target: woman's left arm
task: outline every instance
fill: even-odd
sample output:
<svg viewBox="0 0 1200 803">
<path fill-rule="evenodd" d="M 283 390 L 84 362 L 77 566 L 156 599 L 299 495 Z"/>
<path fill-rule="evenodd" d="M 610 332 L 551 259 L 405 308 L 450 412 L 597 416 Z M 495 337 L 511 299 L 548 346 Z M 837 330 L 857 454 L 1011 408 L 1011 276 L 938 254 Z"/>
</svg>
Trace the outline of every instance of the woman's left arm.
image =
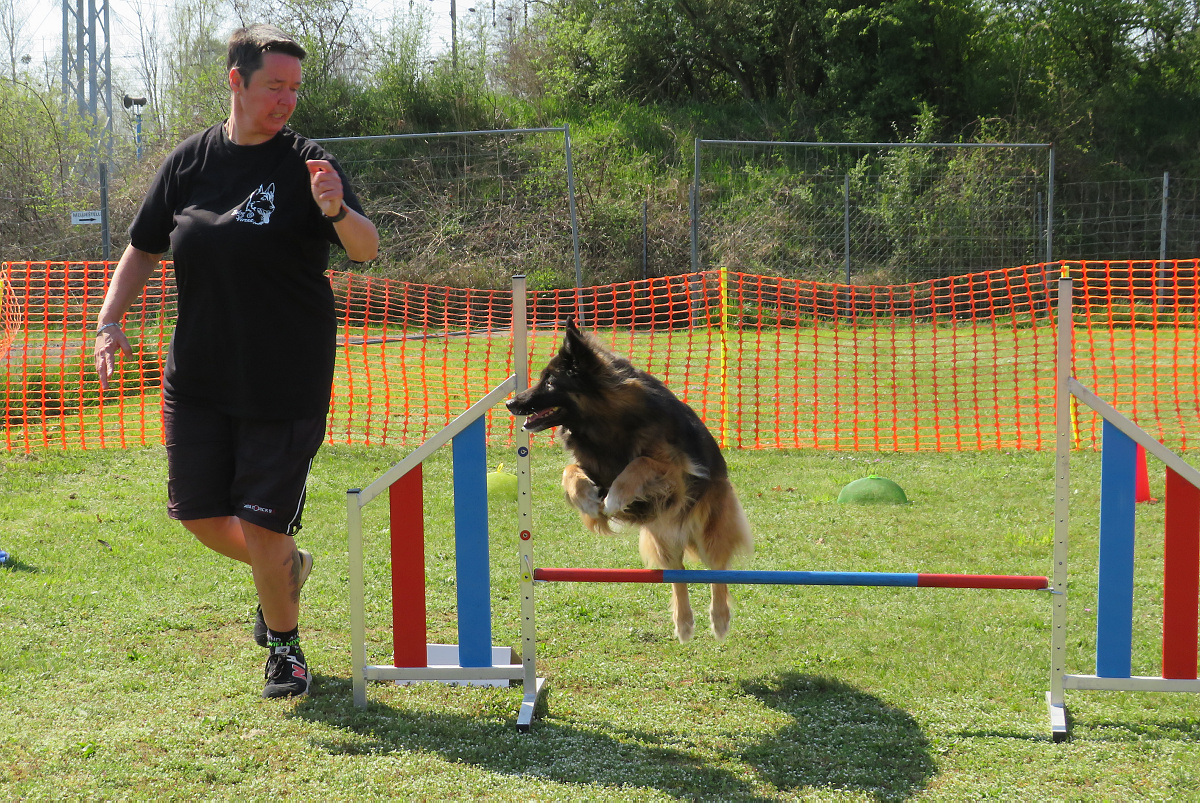
<svg viewBox="0 0 1200 803">
<path fill-rule="evenodd" d="M 343 203 L 344 194 L 340 175 L 328 161 L 322 160 L 307 160 L 313 198 L 327 218 L 339 218 L 333 224 L 348 258 L 355 262 L 365 262 L 375 258 L 378 252 L 379 237 L 375 226 L 370 220 Z"/>
<path fill-rule="evenodd" d="M 379 237 L 375 226 L 369 219 L 344 204 L 341 208 L 347 213 L 343 219 L 333 224 L 348 258 L 354 262 L 366 262 L 376 258 L 378 251 Z"/>
</svg>

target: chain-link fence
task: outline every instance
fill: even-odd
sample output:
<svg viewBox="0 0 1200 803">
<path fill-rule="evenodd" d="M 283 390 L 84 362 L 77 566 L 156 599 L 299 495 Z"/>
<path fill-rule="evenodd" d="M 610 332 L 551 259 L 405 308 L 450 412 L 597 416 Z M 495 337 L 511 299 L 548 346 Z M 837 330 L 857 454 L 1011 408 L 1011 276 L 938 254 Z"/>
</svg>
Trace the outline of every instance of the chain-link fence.
<svg viewBox="0 0 1200 803">
<path fill-rule="evenodd" d="M 1030 264 L 1047 260 L 1052 238 L 1045 221 L 1053 213 L 1052 148 L 1039 144 L 845 143 L 755 142 L 699 140 L 696 145 L 693 208 L 693 269 L 721 267 L 744 272 L 852 284 L 894 284 Z"/>
<path fill-rule="evenodd" d="M 1186 259 L 1200 254 L 1200 180 L 1172 175 L 1136 180 L 1051 184 L 1050 149 L 1034 145 L 821 144 L 798 147 L 796 143 L 697 142 L 695 174 L 691 179 L 663 170 L 645 188 L 645 202 L 606 198 L 596 171 L 612 170 L 602 148 L 572 147 L 566 127 L 322 140 L 342 163 L 381 234 L 381 256 L 368 268 L 374 275 L 441 286 L 498 288 L 514 273 L 526 273 L 532 288 L 562 288 L 683 274 L 722 267 L 747 273 L 860 285 L 904 283 L 1061 259 Z M 0 190 L 0 259 L 44 261 L 101 260 L 105 253 L 101 225 L 71 225 L 71 211 L 105 208 L 95 180 L 85 172 L 42 193 L 23 181 Z M 117 160 L 108 174 L 107 217 L 113 260 L 122 252 L 128 226 L 158 161 Z M 333 268 L 360 271 L 335 252 Z"/>
<path fill-rule="evenodd" d="M 532 286 L 569 286 L 579 281 L 578 231 L 572 190 L 573 180 L 569 128 L 554 128 L 327 139 L 318 141 L 334 155 L 352 180 L 368 215 L 377 225 L 381 238 L 379 262 L 388 266 L 390 278 L 447 286 L 485 287 L 504 286 L 513 274 L 526 273 Z"/>
<path fill-rule="evenodd" d="M 1165 172 L 1162 177 L 1134 180 L 1059 184 L 1056 205 L 1059 210 L 1055 220 L 1055 259 L 1109 259 L 1162 260 L 1193 257 L 1200 253 L 1200 180 L 1175 177 Z"/>
</svg>

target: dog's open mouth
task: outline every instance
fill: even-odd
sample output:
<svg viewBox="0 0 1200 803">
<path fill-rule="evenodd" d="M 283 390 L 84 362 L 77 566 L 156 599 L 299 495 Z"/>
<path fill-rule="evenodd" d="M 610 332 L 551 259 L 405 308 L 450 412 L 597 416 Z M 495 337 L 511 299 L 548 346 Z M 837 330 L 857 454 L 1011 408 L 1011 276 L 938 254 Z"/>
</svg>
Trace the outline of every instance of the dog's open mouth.
<svg viewBox="0 0 1200 803">
<path fill-rule="evenodd" d="M 535 411 L 527 416 L 523 426 L 526 431 L 535 432 L 543 430 L 553 425 L 552 419 L 560 412 L 562 408 L 555 406 Z"/>
</svg>

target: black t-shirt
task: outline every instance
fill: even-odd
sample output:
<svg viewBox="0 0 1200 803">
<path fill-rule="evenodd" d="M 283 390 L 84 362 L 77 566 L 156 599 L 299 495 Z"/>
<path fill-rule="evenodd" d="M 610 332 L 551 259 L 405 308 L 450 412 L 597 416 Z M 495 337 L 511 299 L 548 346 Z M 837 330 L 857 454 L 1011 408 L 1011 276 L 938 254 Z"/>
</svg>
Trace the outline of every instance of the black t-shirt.
<svg viewBox="0 0 1200 803">
<path fill-rule="evenodd" d="M 235 416 L 262 419 L 288 419 L 322 416 L 327 413 L 334 369 L 336 321 L 332 291 L 327 276 L 330 243 L 341 245 L 336 233 L 312 197 L 306 159 L 329 159 L 342 176 L 346 204 L 361 213 L 361 207 L 340 167 L 320 146 L 285 128 L 267 143 L 251 146 L 235 146 L 227 137 L 221 124 L 187 138 L 170 154 L 160 168 L 130 228 L 130 244 L 151 254 L 172 250 L 178 294 L 178 318 L 164 375 L 164 394 L 168 399 L 209 405 Z"/>
</svg>

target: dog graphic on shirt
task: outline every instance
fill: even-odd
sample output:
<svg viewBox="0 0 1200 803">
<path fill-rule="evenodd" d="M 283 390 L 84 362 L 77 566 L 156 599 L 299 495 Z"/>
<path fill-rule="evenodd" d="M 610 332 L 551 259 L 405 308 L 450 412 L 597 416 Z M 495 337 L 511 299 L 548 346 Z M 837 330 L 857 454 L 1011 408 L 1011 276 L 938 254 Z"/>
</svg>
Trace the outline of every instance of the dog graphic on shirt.
<svg viewBox="0 0 1200 803">
<path fill-rule="evenodd" d="M 275 210 L 274 198 L 276 189 L 273 182 L 265 188 L 261 185 L 254 191 L 236 214 L 235 221 L 258 225 L 265 225 L 269 223 L 271 215 Z"/>
</svg>

